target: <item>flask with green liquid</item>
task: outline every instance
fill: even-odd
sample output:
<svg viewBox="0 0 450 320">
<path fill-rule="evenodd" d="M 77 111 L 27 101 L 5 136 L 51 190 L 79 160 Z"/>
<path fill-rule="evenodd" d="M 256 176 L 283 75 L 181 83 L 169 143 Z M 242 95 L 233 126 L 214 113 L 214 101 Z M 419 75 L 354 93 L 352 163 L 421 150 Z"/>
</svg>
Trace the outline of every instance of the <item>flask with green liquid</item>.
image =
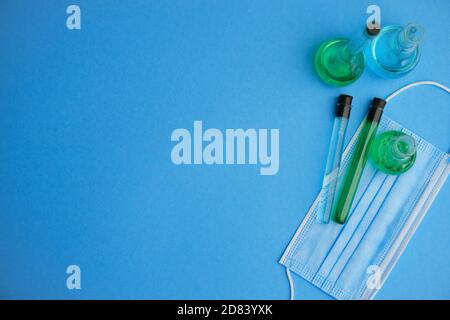
<svg viewBox="0 0 450 320">
<path fill-rule="evenodd" d="M 325 42 L 320 46 L 315 55 L 315 68 L 318 75 L 325 83 L 335 86 L 343 86 L 351 84 L 359 78 L 363 72 L 365 67 L 365 61 L 363 52 L 367 43 L 380 32 L 379 28 L 370 29 L 366 27 L 363 33 L 352 40 L 339 38 L 340 39 L 332 39 Z"/>
<path fill-rule="evenodd" d="M 375 166 L 382 172 L 393 175 L 399 175 L 409 170 L 415 162 L 416 156 L 416 144 L 414 138 L 400 131 L 387 131 L 376 137 L 370 152 L 371 159 Z"/>
</svg>

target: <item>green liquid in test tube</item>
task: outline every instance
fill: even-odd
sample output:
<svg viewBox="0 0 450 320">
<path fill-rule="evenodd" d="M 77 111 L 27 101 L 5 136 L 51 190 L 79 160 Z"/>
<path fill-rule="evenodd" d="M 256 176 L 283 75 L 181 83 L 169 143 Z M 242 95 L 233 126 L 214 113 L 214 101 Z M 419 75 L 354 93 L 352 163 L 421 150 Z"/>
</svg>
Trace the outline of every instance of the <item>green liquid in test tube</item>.
<svg viewBox="0 0 450 320">
<path fill-rule="evenodd" d="M 361 131 L 359 135 L 357 144 L 354 153 L 352 157 L 340 190 L 336 206 L 333 213 L 333 220 L 340 224 L 344 224 L 348 218 L 357 189 L 365 166 L 367 162 L 372 142 L 374 140 L 381 118 L 386 101 L 379 98 L 374 98 L 371 106 L 365 120 Z"/>
</svg>

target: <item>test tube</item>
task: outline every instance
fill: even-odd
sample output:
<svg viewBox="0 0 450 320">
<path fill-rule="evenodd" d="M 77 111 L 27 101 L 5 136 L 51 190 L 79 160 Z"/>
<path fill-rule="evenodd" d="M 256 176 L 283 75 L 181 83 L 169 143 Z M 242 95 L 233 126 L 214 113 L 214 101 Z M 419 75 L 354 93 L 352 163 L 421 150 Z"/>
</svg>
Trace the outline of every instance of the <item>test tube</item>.
<svg viewBox="0 0 450 320">
<path fill-rule="evenodd" d="M 325 171 L 323 179 L 321 196 L 318 208 L 317 220 L 322 223 L 328 223 L 330 219 L 337 183 L 342 155 L 345 136 L 351 109 L 352 96 L 343 94 L 338 97 L 335 113 L 335 118 L 327 158 Z"/>
<path fill-rule="evenodd" d="M 351 208 L 363 171 L 367 161 L 372 142 L 376 134 L 386 101 L 379 98 L 374 98 L 371 106 L 365 120 L 360 134 L 358 140 L 355 151 L 353 155 L 348 169 L 345 176 L 342 187 L 339 193 L 337 204 L 333 213 L 333 220 L 341 224 L 345 223 Z"/>
</svg>

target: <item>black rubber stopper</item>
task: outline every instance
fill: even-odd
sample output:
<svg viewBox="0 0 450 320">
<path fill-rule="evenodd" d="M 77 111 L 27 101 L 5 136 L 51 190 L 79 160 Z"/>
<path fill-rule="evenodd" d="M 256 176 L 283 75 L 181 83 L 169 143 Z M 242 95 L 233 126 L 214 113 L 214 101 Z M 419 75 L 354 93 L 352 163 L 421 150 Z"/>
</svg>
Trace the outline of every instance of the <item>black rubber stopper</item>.
<svg viewBox="0 0 450 320">
<path fill-rule="evenodd" d="M 375 97 L 372 102 L 372 107 L 377 108 L 384 108 L 387 102 L 383 99 Z"/>
<path fill-rule="evenodd" d="M 375 37 L 373 36 L 377 36 L 380 32 L 380 28 L 381 27 L 377 26 L 373 28 L 370 28 L 366 26 L 366 30 L 367 34 L 370 34 L 368 35 Z"/>
<path fill-rule="evenodd" d="M 335 113 L 336 117 L 342 117 L 349 118 L 351 109 L 351 105 L 353 97 L 349 95 L 341 94 L 338 98 Z"/>
<path fill-rule="evenodd" d="M 375 122 L 379 122 L 383 113 L 384 108 L 387 102 L 383 99 L 375 97 L 376 98 L 373 98 L 372 102 L 367 118 L 370 121 Z"/>
</svg>

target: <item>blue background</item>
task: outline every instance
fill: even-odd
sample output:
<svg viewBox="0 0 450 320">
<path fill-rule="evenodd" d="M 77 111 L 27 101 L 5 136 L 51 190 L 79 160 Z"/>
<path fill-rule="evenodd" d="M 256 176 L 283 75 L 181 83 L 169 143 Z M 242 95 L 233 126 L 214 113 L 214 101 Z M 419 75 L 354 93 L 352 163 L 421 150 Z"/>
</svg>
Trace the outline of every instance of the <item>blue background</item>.
<svg viewBox="0 0 450 320">
<path fill-rule="evenodd" d="M 331 88 L 321 83 L 314 73 L 312 61 L 315 48 L 327 38 L 357 35 L 366 21 L 366 8 L 373 1 L 245 1 L 241 0 L 139 1 L 30 1 L 4 0 L 0 2 L 0 109 L 0 298 L 93 298 L 286 299 L 290 292 L 283 267 L 277 262 L 320 188 L 336 96 L 342 92 L 355 95 L 349 137 L 363 118 L 373 95 L 382 97 L 410 81 L 430 79 L 450 84 L 448 21 L 450 17 L 449 1 L 375 1 L 382 9 L 382 25 L 420 22 L 427 31 L 421 62 L 412 73 L 399 80 L 381 80 L 367 70 L 359 80 L 348 88 Z M 446 183 L 377 299 L 450 298 L 450 232 L 450 183 Z M 259 176 L 259 166 L 174 166 L 170 160 L 172 130 L 179 128 L 193 129 L 193 120 L 202 120 L 204 128 L 280 128 L 280 170 L 276 176 Z M 389 105 L 385 113 L 447 152 L 450 141 L 450 112 L 448 96 L 436 89 L 423 87 L 401 95 Z M 298 299 L 331 299 L 326 294 L 294 275 Z M 72 3 L 82 7 L 82 31 L 69 31 L 66 27 L 66 7 Z M 82 290 L 67 290 L 65 269 L 72 263 L 82 267 Z"/>
</svg>

